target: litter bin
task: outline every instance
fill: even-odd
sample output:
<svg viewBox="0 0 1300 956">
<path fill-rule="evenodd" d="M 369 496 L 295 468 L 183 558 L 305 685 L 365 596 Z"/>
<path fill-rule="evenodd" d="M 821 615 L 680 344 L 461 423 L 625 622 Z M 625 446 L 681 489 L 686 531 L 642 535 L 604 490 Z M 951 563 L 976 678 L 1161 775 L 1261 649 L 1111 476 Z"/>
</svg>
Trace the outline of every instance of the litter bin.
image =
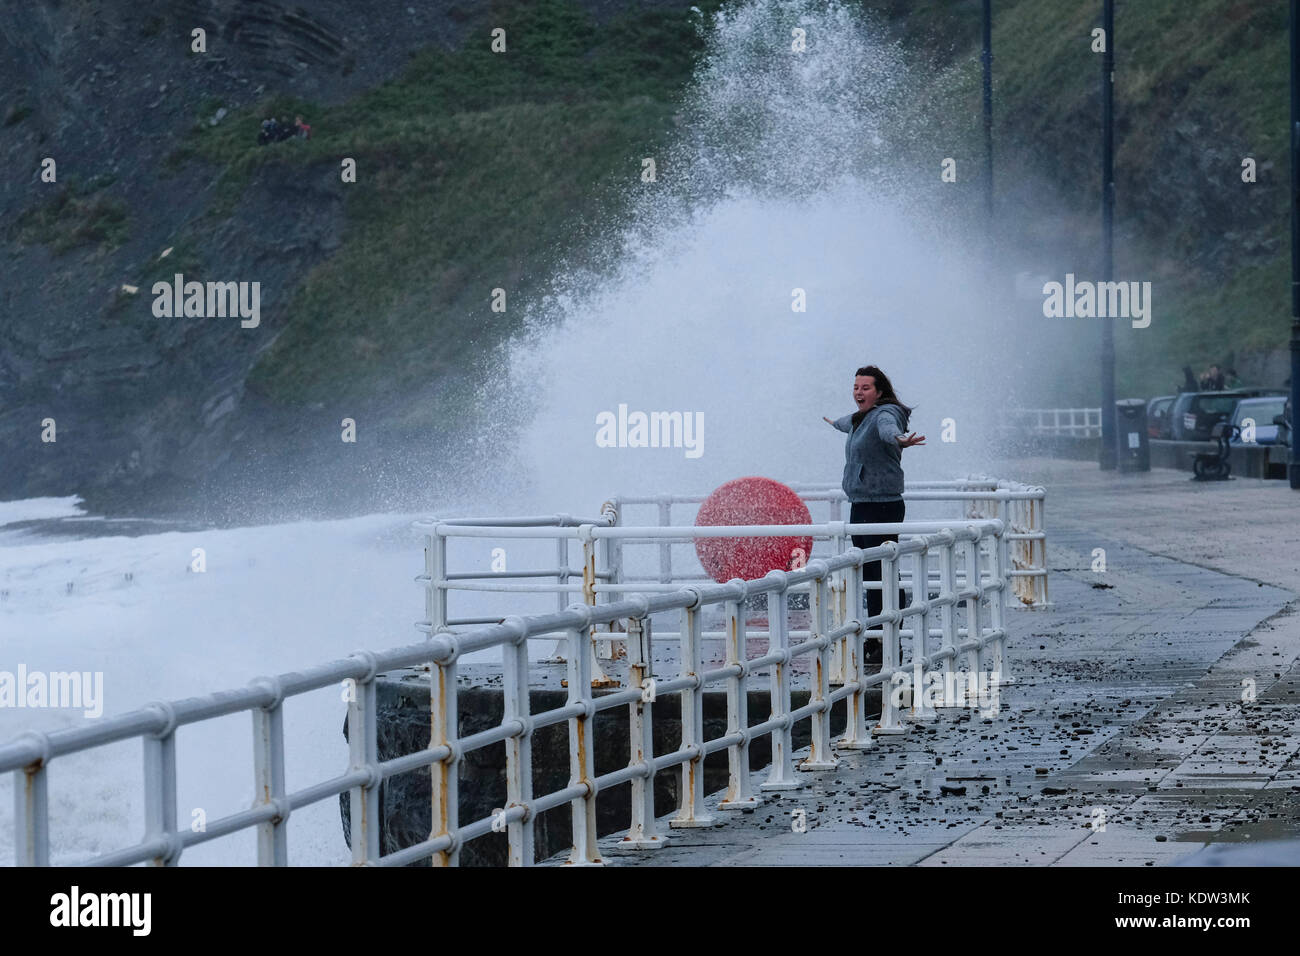
<svg viewBox="0 0 1300 956">
<path fill-rule="evenodd" d="M 1141 399 L 1125 399 L 1116 401 L 1114 410 L 1115 433 L 1117 445 L 1117 466 L 1119 471 L 1150 471 L 1150 451 L 1148 441 L 1148 427 L 1145 401 Z"/>
</svg>

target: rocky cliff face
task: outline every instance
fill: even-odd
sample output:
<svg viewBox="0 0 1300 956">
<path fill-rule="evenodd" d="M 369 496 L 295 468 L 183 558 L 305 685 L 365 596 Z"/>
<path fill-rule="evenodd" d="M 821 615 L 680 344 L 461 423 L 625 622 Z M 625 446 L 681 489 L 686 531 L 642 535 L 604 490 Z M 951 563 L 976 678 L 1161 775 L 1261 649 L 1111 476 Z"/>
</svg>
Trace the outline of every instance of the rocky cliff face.
<svg viewBox="0 0 1300 956">
<path fill-rule="evenodd" d="M 0 265 L 0 498 L 200 485 L 228 463 L 249 431 L 244 381 L 258 353 L 274 340 L 282 307 L 308 270 L 338 246 L 343 223 L 337 169 L 297 172 L 270 166 L 256 174 L 230 215 L 212 216 L 217 171 L 193 162 L 170 174 L 163 163 L 196 120 L 252 103 L 272 89 L 324 103 L 339 102 L 394 75 L 417 48 L 458 43 L 469 8 L 463 4 L 377 0 L 359 8 L 347 0 L 317 0 L 310 7 L 273 0 L 183 0 L 154 8 L 117 0 L 9 5 L 0 21 L 0 126 L 0 235 L 6 250 Z M 153 316 L 151 282 L 188 269 L 194 279 L 261 282 L 261 327 L 243 330 L 237 319 Z M 190 53 L 191 30 L 206 30 L 208 53 Z M 57 182 L 42 182 L 40 165 L 47 156 L 56 162 Z M 55 419 L 56 442 L 41 442 L 42 420 Z"/>
<path fill-rule="evenodd" d="M 164 511 L 244 521 L 292 509 L 316 513 L 395 505 L 415 473 L 426 487 L 440 455 L 437 435 L 404 436 L 397 426 L 414 406 L 464 392 L 470 372 L 456 368 L 433 375 L 421 395 L 373 394 L 355 411 L 368 439 L 340 452 L 339 416 L 315 407 L 274 405 L 248 388 L 250 369 L 284 329 L 286 305 L 300 295 L 311 270 L 334 253 L 346 237 L 337 158 L 318 168 L 264 163 L 236 190 L 216 184 L 223 171 L 196 159 L 173 161 L 195 123 L 231 122 L 226 115 L 275 95 L 332 107 L 398 76 L 416 51 L 459 47 L 488 6 L 479 0 L 182 0 L 157 5 L 118 0 L 50 0 L 7 6 L 0 20 L 0 194 L 0 499 L 80 493 L 94 509 Z M 257 281 L 262 289 L 260 325 L 243 330 L 237 318 L 155 317 L 152 285 L 177 273 L 203 281 Z M 683 6 L 675 0 L 577 0 L 598 24 L 631 8 Z M 41 181 L 42 161 L 57 162 L 57 182 Z M 206 31 L 206 53 L 190 50 L 195 28 Z M 46 419 L 54 419 L 56 442 L 41 441 Z M 365 343 L 326 342 L 330 349 L 360 348 Z M 294 150 L 294 140 L 269 149 Z"/>
</svg>

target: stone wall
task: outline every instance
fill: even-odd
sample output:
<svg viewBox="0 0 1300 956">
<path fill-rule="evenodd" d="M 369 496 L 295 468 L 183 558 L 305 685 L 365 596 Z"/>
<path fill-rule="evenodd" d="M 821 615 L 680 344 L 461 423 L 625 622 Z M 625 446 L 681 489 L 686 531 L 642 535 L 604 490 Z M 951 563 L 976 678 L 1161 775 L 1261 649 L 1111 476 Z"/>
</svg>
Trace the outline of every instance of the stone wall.
<svg viewBox="0 0 1300 956">
<path fill-rule="evenodd" d="M 378 684 L 378 756 L 381 761 L 427 748 L 431 737 L 427 682 L 381 678 Z M 428 771 L 412 771 L 384 781 L 380 794 L 381 852 L 387 854 L 429 839 L 431 820 L 431 777 Z M 461 762 L 459 819 L 462 824 L 486 817 L 505 805 L 505 746 L 500 744 L 469 753 Z M 570 781 L 567 723 L 537 729 L 532 738 L 535 795 L 563 789 Z M 597 776 L 628 765 L 628 708 L 618 706 L 595 717 L 595 765 Z M 499 726 L 504 711 L 501 691 L 486 687 L 468 687 L 459 689 L 461 737 Z M 672 693 L 659 698 L 652 707 L 655 756 L 676 750 L 681 743 L 680 696 Z M 571 846 L 570 809 L 567 805 L 542 814 L 535 823 L 537 860 L 549 857 Z M 630 784 L 623 784 L 597 796 L 598 830 L 602 837 L 630 826 Z M 506 835 L 492 833 L 470 842 L 460 853 L 462 866 L 502 866 L 506 860 Z M 705 693 L 705 738 L 710 739 L 726 735 L 726 692 L 722 687 Z M 680 769 L 658 773 L 655 782 L 656 815 L 670 813 L 677 805 Z M 705 761 L 705 793 L 725 789 L 729 777 L 726 751 L 710 755 Z M 530 693 L 530 711 L 534 713 L 563 706 L 567 691 L 535 690 Z M 770 694 L 763 689 L 748 693 L 750 724 L 759 724 L 770 716 Z M 750 744 L 751 769 L 758 769 L 771 763 L 770 737 L 764 736 Z M 809 744 L 810 721 L 805 719 L 792 729 L 795 749 Z M 344 834 L 350 846 L 350 796 L 342 793 L 340 803 Z M 845 706 L 839 703 L 832 714 L 832 733 L 843 733 Z M 809 692 L 792 691 L 792 708 L 807 704 Z M 868 708 L 879 711 L 879 689 L 868 693 Z"/>
</svg>

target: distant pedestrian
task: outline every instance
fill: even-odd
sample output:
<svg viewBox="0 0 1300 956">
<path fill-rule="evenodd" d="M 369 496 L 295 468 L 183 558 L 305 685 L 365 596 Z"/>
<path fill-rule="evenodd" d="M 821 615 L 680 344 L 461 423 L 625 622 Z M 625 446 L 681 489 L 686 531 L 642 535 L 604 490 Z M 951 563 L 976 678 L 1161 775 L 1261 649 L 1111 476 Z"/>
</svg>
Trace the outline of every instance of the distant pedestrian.
<svg viewBox="0 0 1300 956">
<path fill-rule="evenodd" d="M 261 130 L 257 140 L 259 145 L 266 145 L 276 140 L 278 135 L 278 124 L 274 117 L 268 117 L 261 122 Z"/>
<path fill-rule="evenodd" d="M 857 369 L 852 392 L 858 411 L 834 420 L 823 418 L 836 429 L 849 433 L 845 447 L 846 462 L 841 485 L 851 504 L 850 523 L 858 524 L 903 522 L 905 515 L 905 504 L 903 500 L 904 477 L 901 465 L 902 448 L 923 444 L 926 438 L 906 431 L 912 409 L 899 402 L 888 377 L 877 366 L 869 365 Z M 886 541 L 898 542 L 898 535 L 852 535 L 853 546 L 865 549 L 879 546 Z M 883 596 L 880 590 L 867 590 L 868 615 L 875 616 L 882 612 Z M 864 565 L 864 582 L 880 582 L 881 564 L 877 561 Z M 904 593 L 899 589 L 899 607 L 904 606 Z M 878 649 L 868 660 L 877 659 Z"/>
</svg>

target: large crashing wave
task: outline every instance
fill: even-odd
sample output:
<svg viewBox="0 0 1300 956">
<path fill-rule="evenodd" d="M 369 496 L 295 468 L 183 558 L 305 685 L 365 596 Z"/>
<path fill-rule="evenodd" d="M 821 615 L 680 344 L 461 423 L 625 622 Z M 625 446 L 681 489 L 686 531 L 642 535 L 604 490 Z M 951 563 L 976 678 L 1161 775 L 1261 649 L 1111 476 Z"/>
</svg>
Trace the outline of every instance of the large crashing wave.
<svg viewBox="0 0 1300 956">
<path fill-rule="evenodd" d="M 983 467 L 1000 398 L 998 357 L 1007 346 L 982 303 L 978 236 L 968 240 L 933 201 L 941 156 L 919 167 L 905 147 L 919 119 L 907 96 L 914 85 L 900 51 L 864 13 L 839 4 L 756 0 L 701 24 L 708 41 L 682 110 L 676 140 L 656 161 L 657 183 L 629 183 L 635 195 L 629 219 L 609 227 L 591 268 L 569 270 L 555 278 L 556 293 L 537 304 L 483 400 L 497 403 L 503 461 L 481 473 L 491 499 L 525 510 L 593 512 L 609 494 L 705 491 L 739 475 L 759 474 L 784 480 L 839 480 L 843 437 L 821 420 L 850 410 L 854 369 L 873 362 L 889 373 L 902 401 L 916 408 L 912 427 L 928 437 L 927 446 L 905 452 L 909 477 L 945 477 Z M 599 447 L 598 415 L 632 417 L 637 412 L 703 413 L 699 455 L 677 447 Z M 953 442 L 940 441 L 948 418 Z M 933 170 L 923 184 L 915 168 Z M 807 49 L 794 51 L 799 30 Z"/>
</svg>

